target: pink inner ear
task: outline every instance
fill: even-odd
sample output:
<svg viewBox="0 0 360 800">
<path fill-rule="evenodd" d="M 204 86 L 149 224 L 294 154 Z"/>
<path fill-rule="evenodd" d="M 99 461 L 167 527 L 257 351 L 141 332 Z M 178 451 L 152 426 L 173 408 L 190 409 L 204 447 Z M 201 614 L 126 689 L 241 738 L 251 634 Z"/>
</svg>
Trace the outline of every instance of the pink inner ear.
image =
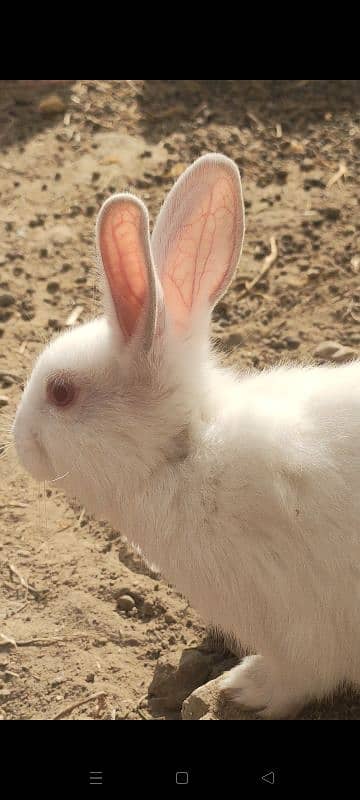
<svg viewBox="0 0 360 800">
<path fill-rule="evenodd" d="M 194 164 L 173 189 L 160 215 L 152 240 L 154 256 L 159 269 L 167 307 L 178 330 L 187 329 L 194 312 L 211 309 L 226 289 L 236 268 L 240 256 L 244 229 L 240 180 L 235 165 L 213 157 L 205 157 Z"/>
<path fill-rule="evenodd" d="M 109 285 L 119 323 L 126 340 L 130 339 L 134 332 L 140 317 L 149 298 L 149 285 L 147 261 L 147 255 L 145 249 L 144 213 L 141 207 L 134 201 L 121 198 L 110 203 L 105 210 L 100 226 L 99 244 L 105 272 Z"/>
</svg>

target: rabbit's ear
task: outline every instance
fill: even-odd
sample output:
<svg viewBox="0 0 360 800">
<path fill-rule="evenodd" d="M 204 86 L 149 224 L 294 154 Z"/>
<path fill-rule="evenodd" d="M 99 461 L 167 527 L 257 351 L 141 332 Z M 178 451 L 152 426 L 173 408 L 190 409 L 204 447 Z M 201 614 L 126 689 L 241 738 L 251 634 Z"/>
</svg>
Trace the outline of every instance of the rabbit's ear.
<svg viewBox="0 0 360 800">
<path fill-rule="evenodd" d="M 225 156 L 214 154 L 201 157 L 185 171 L 170 192 L 161 210 L 152 235 L 152 251 L 163 289 L 166 309 L 175 324 L 176 330 L 185 332 L 191 325 L 195 315 L 209 312 L 226 290 L 235 272 L 241 253 L 244 234 L 244 211 L 240 176 L 236 164 Z"/>
<path fill-rule="evenodd" d="M 161 292 L 151 256 L 148 213 L 143 203 L 134 196 L 125 193 L 112 196 L 102 206 L 97 220 L 96 235 L 98 256 L 103 268 L 105 279 L 104 293 L 105 307 L 108 314 L 114 313 L 126 342 L 130 341 L 136 332 L 139 336 L 143 347 L 148 350 L 152 344 Z"/>
</svg>

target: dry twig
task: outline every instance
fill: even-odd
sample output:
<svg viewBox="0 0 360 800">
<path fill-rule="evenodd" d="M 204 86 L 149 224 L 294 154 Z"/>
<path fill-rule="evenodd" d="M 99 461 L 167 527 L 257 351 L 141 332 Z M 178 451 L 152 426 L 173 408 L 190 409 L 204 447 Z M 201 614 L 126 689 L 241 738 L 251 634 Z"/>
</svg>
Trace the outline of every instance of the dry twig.
<svg viewBox="0 0 360 800">
<path fill-rule="evenodd" d="M 37 637 L 25 640 L 16 640 L 0 633 L 0 644 L 11 644 L 15 647 L 22 647 L 38 645 L 41 646 L 49 646 L 53 644 L 71 641 L 79 639 L 92 638 L 97 641 L 105 643 L 107 641 L 111 640 L 118 644 L 116 637 L 108 639 L 104 637 L 96 635 L 96 633 L 79 633 L 77 634 L 67 635 L 49 638 L 43 637 Z"/>
<path fill-rule="evenodd" d="M 271 236 L 270 239 L 270 244 L 271 250 L 269 255 L 264 259 L 264 263 L 262 269 L 258 276 L 252 280 L 238 296 L 241 299 L 247 295 L 267 273 L 276 260 L 278 255 L 277 245 L 276 242 L 275 237 Z"/>
<path fill-rule="evenodd" d="M 16 576 L 20 582 L 20 584 L 24 587 L 26 592 L 26 597 L 29 591 L 32 595 L 33 594 L 37 599 L 49 591 L 44 589 L 39 590 L 34 587 L 24 578 L 20 572 L 11 562 L 7 562 L 8 567 L 11 574 Z"/>
<path fill-rule="evenodd" d="M 54 720 L 60 719 L 69 714 L 75 709 L 89 702 L 97 699 L 101 697 L 105 697 L 107 692 L 101 691 L 94 694 L 90 695 L 83 699 L 71 704 L 65 708 L 52 718 Z"/>
<path fill-rule="evenodd" d="M 337 171 L 329 180 L 326 185 L 326 188 L 330 188 L 338 181 L 347 174 L 347 168 L 345 162 L 341 161 L 339 167 Z"/>
</svg>

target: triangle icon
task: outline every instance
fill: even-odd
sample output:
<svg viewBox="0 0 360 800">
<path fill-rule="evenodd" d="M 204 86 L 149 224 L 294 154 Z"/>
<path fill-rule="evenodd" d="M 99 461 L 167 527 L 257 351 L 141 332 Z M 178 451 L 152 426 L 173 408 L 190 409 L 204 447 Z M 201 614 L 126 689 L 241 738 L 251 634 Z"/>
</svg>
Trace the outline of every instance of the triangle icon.
<svg viewBox="0 0 360 800">
<path fill-rule="evenodd" d="M 273 771 L 270 772 L 265 774 L 266 775 L 261 776 L 261 780 L 268 783 L 273 784 L 275 783 L 275 775 Z"/>
</svg>

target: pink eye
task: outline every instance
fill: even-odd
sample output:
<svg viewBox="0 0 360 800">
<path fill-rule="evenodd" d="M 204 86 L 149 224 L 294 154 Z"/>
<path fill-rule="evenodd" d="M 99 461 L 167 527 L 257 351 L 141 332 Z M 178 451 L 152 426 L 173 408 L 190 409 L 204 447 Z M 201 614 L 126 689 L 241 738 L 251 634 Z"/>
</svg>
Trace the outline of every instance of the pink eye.
<svg viewBox="0 0 360 800">
<path fill-rule="evenodd" d="M 54 405 L 58 407 L 66 407 L 72 403 L 76 394 L 76 389 L 72 380 L 67 375 L 60 375 L 55 377 L 50 378 L 47 383 L 47 396 L 49 401 Z"/>
</svg>

